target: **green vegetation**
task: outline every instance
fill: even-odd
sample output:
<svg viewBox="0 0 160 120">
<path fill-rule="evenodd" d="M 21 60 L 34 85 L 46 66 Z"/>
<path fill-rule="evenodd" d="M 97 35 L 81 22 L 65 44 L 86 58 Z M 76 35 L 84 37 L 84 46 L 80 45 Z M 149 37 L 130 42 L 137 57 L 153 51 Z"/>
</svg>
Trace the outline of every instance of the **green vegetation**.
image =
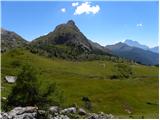
<svg viewBox="0 0 160 120">
<path fill-rule="evenodd" d="M 57 91 L 57 87 L 56 84 L 49 84 L 46 88 L 46 90 L 42 92 L 39 88 L 38 81 L 36 74 L 36 72 L 33 67 L 27 64 L 22 67 L 22 71 L 18 74 L 15 86 L 13 87 L 11 92 L 8 96 L 6 103 L 4 103 L 3 109 L 6 109 L 7 111 L 13 107 L 20 106 L 35 106 L 35 105 L 39 107 L 49 106 L 50 104 L 54 104 L 59 105 L 60 101 L 56 101 L 56 102 L 50 99 L 49 99 L 48 95 L 49 97 L 52 93 L 53 96 L 56 91 Z"/>
<path fill-rule="evenodd" d="M 58 94 L 58 98 L 54 95 L 50 95 L 48 98 L 54 101 L 54 100 L 63 98 L 63 107 L 67 107 L 69 106 L 76 105 L 80 107 L 86 108 L 83 100 L 82 99 L 85 95 L 91 102 L 91 112 L 98 112 L 102 111 L 106 113 L 110 113 L 116 116 L 123 118 L 142 118 L 142 116 L 145 118 L 158 118 L 158 101 L 159 103 L 158 94 L 158 67 L 154 66 L 150 66 L 150 67 L 137 64 L 132 64 L 128 62 L 123 63 L 122 67 L 115 67 L 118 66 L 122 66 L 118 63 L 112 62 L 112 60 L 107 61 L 107 60 L 81 61 L 70 61 L 54 58 L 51 59 L 36 55 L 29 52 L 21 49 L 19 49 L 12 51 L 2 54 L 2 96 L 6 97 L 10 94 L 12 89 L 16 85 L 6 83 L 4 79 L 5 75 L 18 75 L 22 70 L 22 66 L 27 63 L 32 65 L 33 67 L 37 69 L 37 81 L 41 83 L 39 87 L 40 91 L 45 91 L 47 86 L 56 83 L 63 92 L 64 97 Z M 114 75 L 114 70 L 120 72 L 119 74 L 124 76 L 115 79 L 110 79 L 110 75 Z M 117 69 L 122 69 L 123 72 L 121 72 Z"/>
<path fill-rule="evenodd" d="M 132 76 L 132 69 L 129 65 L 122 63 L 124 64 L 121 63 L 114 65 L 112 74 L 114 75 L 111 75 L 111 79 L 117 79 L 124 78 L 128 78 Z"/>
</svg>

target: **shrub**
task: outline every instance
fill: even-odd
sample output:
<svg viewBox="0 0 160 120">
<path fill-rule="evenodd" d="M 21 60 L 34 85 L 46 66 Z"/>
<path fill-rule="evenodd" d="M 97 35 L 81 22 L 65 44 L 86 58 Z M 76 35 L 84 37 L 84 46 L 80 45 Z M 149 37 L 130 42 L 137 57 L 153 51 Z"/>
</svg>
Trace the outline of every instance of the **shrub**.
<svg viewBox="0 0 160 120">
<path fill-rule="evenodd" d="M 85 96 L 83 97 L 82 98 L 83 103 L 84 101 L 84 105 L 86 109 L 91 110 L 92 108 L 91 100 L 87 97 Z"/>
<path fill-rule="evenodd" d="M 19 67 L 21 65 L 21 61 L 17 59 L 18 60 L 13 60 L 11 63 L 12 66 L 15 67 Z"/>
<path fill-rule="evenodd" d="M 56 90 L 57 90 L 56 84 L 49 84 L 51 85 L 47 86 L 46 91 L 42 92 L 39 90 L 40 86 L 39 86 L 36 73 L 32 66 L 28 65 L 24 65 L 22 69 L 22 70 L 17 77 L 16 83 L 8 97 L 6 105 L 7 105 L 7 110 L 9 107 L 9 109 L 16 106 L 45 106 L 52 103 L 53 103 L 51 98 L 50 100 L 48 96 L 52 94 L 52 93 L 56 93 L 57 94 Z"/>
<path fill-rule="evenodd" d="M 109 77 L 112 79 L 124 78 L 128 78 L 132 76 L 132 69 L 129 65 L 120 63 L 119 63 L 115 65 L 114 66 L 114 67 L 112 71 L 112 75 Z"/>
</svg>

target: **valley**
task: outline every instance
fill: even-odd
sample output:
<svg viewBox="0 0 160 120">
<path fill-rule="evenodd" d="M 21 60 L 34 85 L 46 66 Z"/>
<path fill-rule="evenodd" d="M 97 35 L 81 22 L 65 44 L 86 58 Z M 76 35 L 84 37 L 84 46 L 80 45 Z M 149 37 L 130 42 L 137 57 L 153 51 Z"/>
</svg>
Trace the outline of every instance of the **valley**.
<svg viewBox="0 0 160 120">
<path fill-rule="evenodd" d="M 129 118 L 129 116 L 133 116 L 135 118 L 140 118 L 142 115 L 145 118 L 158 118 L 158 67 L 154 66 L 150 66 L 150 67 L 138 64 L 124 63 L 131 66 L 133 72 L 132 76 L 128 79 L 124 78 L 112 79 L 109 77 L 113 72 L 115 68 L 114 65 L 119 64 L 111 61 L 101 60 L 83 61 L 79 62 L 55 58 L 53 59 L 42 56 L 35 55 L 24 49 L 16 49 L 2 54 L 2 87 L 5 87 L 2 91 L 2 96 L 5 97 L 11 92 L 11 88 L 15 85 L 6 83 L 4 79 L 5 75 L 12 75 L 16 76 L 19 72 L 22 65 L 28 63 L 35 67 L 37 71 L 38 81 L 42 82 L 41 83 L 41 89 L 43 90 L 47 84 L 56 83 L 63 92 L 64 96 L 64 101 L 62 104 L 63 107 L 68 107 L 76 104 L 78 106 L 85 108 L 82 97 L 87 96 L 91 100 L 92 106 L 91 112 L 98 112 L 102 111 L 106 113 L 111 113 L 116 116 L 120 118 Z M 12 64 L 16 61 L 20 64 L 18 65 Z M 50 96 L 52 99 L 56 99 L 54 97 Z M 154 104 L 147 104 L 152 103 Z"/>
</svg>

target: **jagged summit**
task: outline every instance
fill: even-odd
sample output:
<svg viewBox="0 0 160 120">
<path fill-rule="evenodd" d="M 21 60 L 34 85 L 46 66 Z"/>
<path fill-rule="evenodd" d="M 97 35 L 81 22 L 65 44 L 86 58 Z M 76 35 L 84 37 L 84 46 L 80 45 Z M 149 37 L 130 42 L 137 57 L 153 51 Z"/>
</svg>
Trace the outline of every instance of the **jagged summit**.
<svg viewBox="0 0 160 120">
<path fill-rule="evenodd" d="M 75 22 L 72 20 L 70 20 L 66 23 L 69 25 L 75 25 Z"/>
<path fill-rule="evenodd" d="M 72 33 L 76 32 L 80 32 L 79 28 L 78 28 L 73 20 L 70 20 L 67 22 L 56 26 L 55 30 L 53 32 L 59 31 L 57 32 L 62 31 L 63 33 L 66 32 L 64 33 L 68 32 L 72 32 Z"/>
</svg>

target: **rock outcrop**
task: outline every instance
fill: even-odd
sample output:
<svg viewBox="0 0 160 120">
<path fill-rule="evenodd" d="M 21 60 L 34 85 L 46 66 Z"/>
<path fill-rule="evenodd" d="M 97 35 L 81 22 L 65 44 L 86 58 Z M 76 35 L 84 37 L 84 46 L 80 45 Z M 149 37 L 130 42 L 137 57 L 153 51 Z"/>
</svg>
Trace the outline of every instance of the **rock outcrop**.
<svg viewBox="0 0 160 120">
<path fill-rule="evenodd" d="M 23 47 L 27 45 L 28 43 L 26 40 L 16 33 L 11 31 L 6 30 L 2 28 L 1 29 L 1 52 L 5 52 L 9 50 L 14 48 Z"/>
<path fill-rule="evenodd" d="M 63 109 L 58 107 L 59 106 L 52 106 L 47 110 L 38 110 L 38 108 L 36 107 L 26 106 L 28 107 L 17 107 L 12 110 L 8 112 L 1 112 L 1 119 L 40 119 L 38 118 L 43 119 L 41 118 L 46 119 L 112 119 L 115 117 L 111 114 L 106 114 L 102 112 L 98 113 L 87 113 L 84 109 L 80 108 L 72 107 Z"/>
<path fill-rule="evenodd" d="M 15 83 L 17 78 L 16 76 L 5 76 L 5 80 L 9 83 Z"/>
<path fill-rule="evenodd" d="M 28 107 L 17 107 L 12 110 L 11 111 L 7 113 L 3 112 L 1 112 L 1 118 L 4 119 L 33 119 L 37 117 L 37 112 L 38 108 L 36 107 L 26 106 Z"/>
</svg>

